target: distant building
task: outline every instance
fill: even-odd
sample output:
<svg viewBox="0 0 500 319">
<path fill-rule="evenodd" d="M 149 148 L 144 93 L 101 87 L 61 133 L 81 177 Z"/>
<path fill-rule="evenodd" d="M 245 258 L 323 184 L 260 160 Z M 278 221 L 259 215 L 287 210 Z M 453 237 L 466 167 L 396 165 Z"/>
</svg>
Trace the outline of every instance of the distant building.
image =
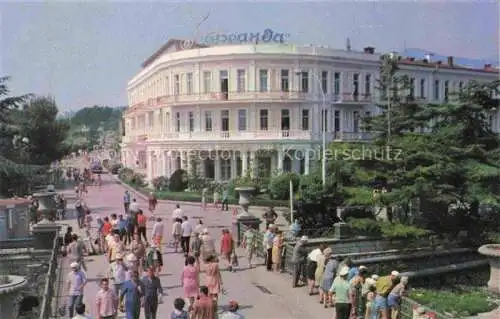
<svg viewBox="0 0 500 319">
<path fill-rule="evenodd" d="M 309 174 L 311 155 L 303 156 L 321 145 L 324 123 L 327 141 L 369 140 L 371 135 L 360 128 L 361 118 L 382 112 L 376 105 L 380 98 L 375 82 L 379 75 L 380 55 L 368 46 L 362 52 L 332 49 L 316 46 L 303 46 L 283 44 L 250 44 L 203 47 L 184 50 L 183 40 L 171 40 L 143 64 L 143 69 L 127 84 L 129 106 L 123 114 L 125 133 L 122 139 L 121 158 L 125 166 L 144 171 L 148 180 L 158 176 L 169 175 L 179 168 L 219 181 L 227 181 L 248 171 L 254 175 L 257 164 L 268 171 L 281 170 Z M 406 58 L 399 59 L 400 73 L 409 75 L 413 84 L 412 94 L 418 99 L 429 102 L 441 102 L 472 80 L 488 82 L 499 78 L 498 70 L 486 65 L 479 70 L 458 66 L 450 56 L 446 61 L 418 60 Z M 493 129 L 500 129 L 498 114 L 491 115 Z"/>
</svg>

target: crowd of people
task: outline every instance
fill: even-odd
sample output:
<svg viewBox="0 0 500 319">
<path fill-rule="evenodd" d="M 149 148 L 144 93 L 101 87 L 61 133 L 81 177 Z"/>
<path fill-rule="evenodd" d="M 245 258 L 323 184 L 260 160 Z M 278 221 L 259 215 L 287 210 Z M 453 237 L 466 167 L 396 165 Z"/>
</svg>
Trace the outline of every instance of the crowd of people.
<svg viewBox="0 0 500 319">
<path fill-rule="evenodd" d="M 167 221 L 153 215 L 157 204 L 149 202 L 149 209 L 151 216 L 147 218 L 135 199 L 126 191 L 123 198 L 124 209 L 123 214 L 96 218 L 81 197 L 77 202 L 85 213 L 84 218 L 78 218 L 78 225 L 83 229 L 84 235 L 82 239 L 69 227 L 64 237 L 64 253 L 68 256 L 71 270 L 66 279 L 69 298 L 68 302 L 60 311 L 68 314 L 70 318 L 81 318 L 88 307 L 82 304 L 85 287 L 88 282 L 87 274 L 88 266 L 85 261 L 85 255 L 96 253 L 105 257 L 109 266 L 105 276 L 100 279 L 100 289 L 95 299 L 94 310 L 96 319 L 105 319 L 116 318 L 119 312 L 125 313 L 127 319 L 138 319 L 142 311 L 147 319 L 158 319 L 158 305 L 163 302 L 163 291 L 160 278 L 164 266 L 163 251 L 166 247 L 183 255 L 184 262 L 183 271 L 179 274 L 184 294 L 175 300 L 170 318 L 175 319 L 206 319 L 223 318 L 228 319 L 243 318 L 238 312 L 238 302 L 231 301 L 225 313 L 219 316 L 218 311 L 218 304 L 221 295 L 225 294 L 219 261 L 220 257 L 229 271 L 237 271 L 238 262 L 235 252 L 235 242 L 229 230 L 223 229 L 220 236 L 220 250 L 216 246 L 216 240 L 201 220 L 194 222 L 185 215 L 178 204 L 173 212 L 171 220 L 172 230 L 168 241 L 164 243 Z M 152 230 L 149 234 L 146 230 L 146 223 L 154 218 Z M 247 245 L 253 245 L 248 234 Z M 203 280 L 199 277 L 204 272 Z"/>
</svg>

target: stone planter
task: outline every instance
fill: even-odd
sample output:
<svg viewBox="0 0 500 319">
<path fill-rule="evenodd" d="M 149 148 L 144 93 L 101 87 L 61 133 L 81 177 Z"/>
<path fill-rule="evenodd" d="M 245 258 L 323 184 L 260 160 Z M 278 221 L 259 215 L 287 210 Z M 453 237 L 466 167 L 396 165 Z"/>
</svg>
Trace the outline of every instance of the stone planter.
<svg viewBox="0 0 500 319">
<path fill-rule="evenodd" d="M 500 294 L 500 244 L 488 244 L 480 247 L 478 251 L 480 254 L 484 255 L 488 258 L 490 266 L 490 278 L 488 284 L 488 290 L 496 294 Z"/>
<path fill-rule="evenodd" d="M 248 209 L 250 205 L 250 200 L 252 196 L 255 191 L 255 187 L 238 187 L 234 189 L 239 193 L 239 201 L 238 203 L 241 207 L 243 211 L 238 215 L 238 218 L 251 217 L 255 217 L 249 213 Z"/>
<path fill-rule="evenodd" d="M 42 216 L 42 219 L 46 219 L 53 220 L 55 219 L 56 207 L 56 203 L 54 199 L 56 192 L 51 192 L 47 191 L 45 192 L 38 192 L 33 194 L 32 197 L 37 200 L 39 204 L 38 211 Z"/>
<path fill-rule="evenodd" d="M 18 276 L 8 276 L 10 282 L 5 284 L 0 284 L 0 318 L 17 318 L 16 308 L 17 310 L 17 303 L 15 302 L 22 288 L 26 286 L 27 281 L 24 277 Z"/>
</svg>

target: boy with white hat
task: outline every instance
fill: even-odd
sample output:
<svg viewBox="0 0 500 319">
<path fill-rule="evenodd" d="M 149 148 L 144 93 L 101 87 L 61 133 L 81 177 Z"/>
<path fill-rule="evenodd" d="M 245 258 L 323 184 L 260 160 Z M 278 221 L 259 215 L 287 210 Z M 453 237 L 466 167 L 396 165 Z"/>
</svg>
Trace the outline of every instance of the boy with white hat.
<svg viewBox="0 0 500 319">
<path fill-rule="evenodd" d="M 73 317 L 74 313 L 75 306 L 83 303 L 83 298 L 84 288 L 87 282 L 86 276 L 80 269 L 80 265 L 76 262 L 72 262 L 70 265 L 71 270 L 67 277 L 67 289 L 69 298 L 68 305 L 69 317 Z"/>
</svg>

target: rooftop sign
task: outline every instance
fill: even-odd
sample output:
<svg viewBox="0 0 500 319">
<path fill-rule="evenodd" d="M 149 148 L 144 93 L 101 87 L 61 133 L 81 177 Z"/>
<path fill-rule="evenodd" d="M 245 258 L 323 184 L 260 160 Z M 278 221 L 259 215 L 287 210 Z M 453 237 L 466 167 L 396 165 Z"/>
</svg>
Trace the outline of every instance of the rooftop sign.
<svg viewBox="0 0 500 319">
<path fill-rule="evenodd" d="M 291 36 L 287 33 L 282 33 L 276 32 L 269 28 L 261 32 L 230 33 L 225 34 L 223 33 L 213 33 L 202 37 L 200 43 L 208 45 L 214 45 L 237 44 L 251 44 L 268 43 L 283 44 Z"/>
</svg>

